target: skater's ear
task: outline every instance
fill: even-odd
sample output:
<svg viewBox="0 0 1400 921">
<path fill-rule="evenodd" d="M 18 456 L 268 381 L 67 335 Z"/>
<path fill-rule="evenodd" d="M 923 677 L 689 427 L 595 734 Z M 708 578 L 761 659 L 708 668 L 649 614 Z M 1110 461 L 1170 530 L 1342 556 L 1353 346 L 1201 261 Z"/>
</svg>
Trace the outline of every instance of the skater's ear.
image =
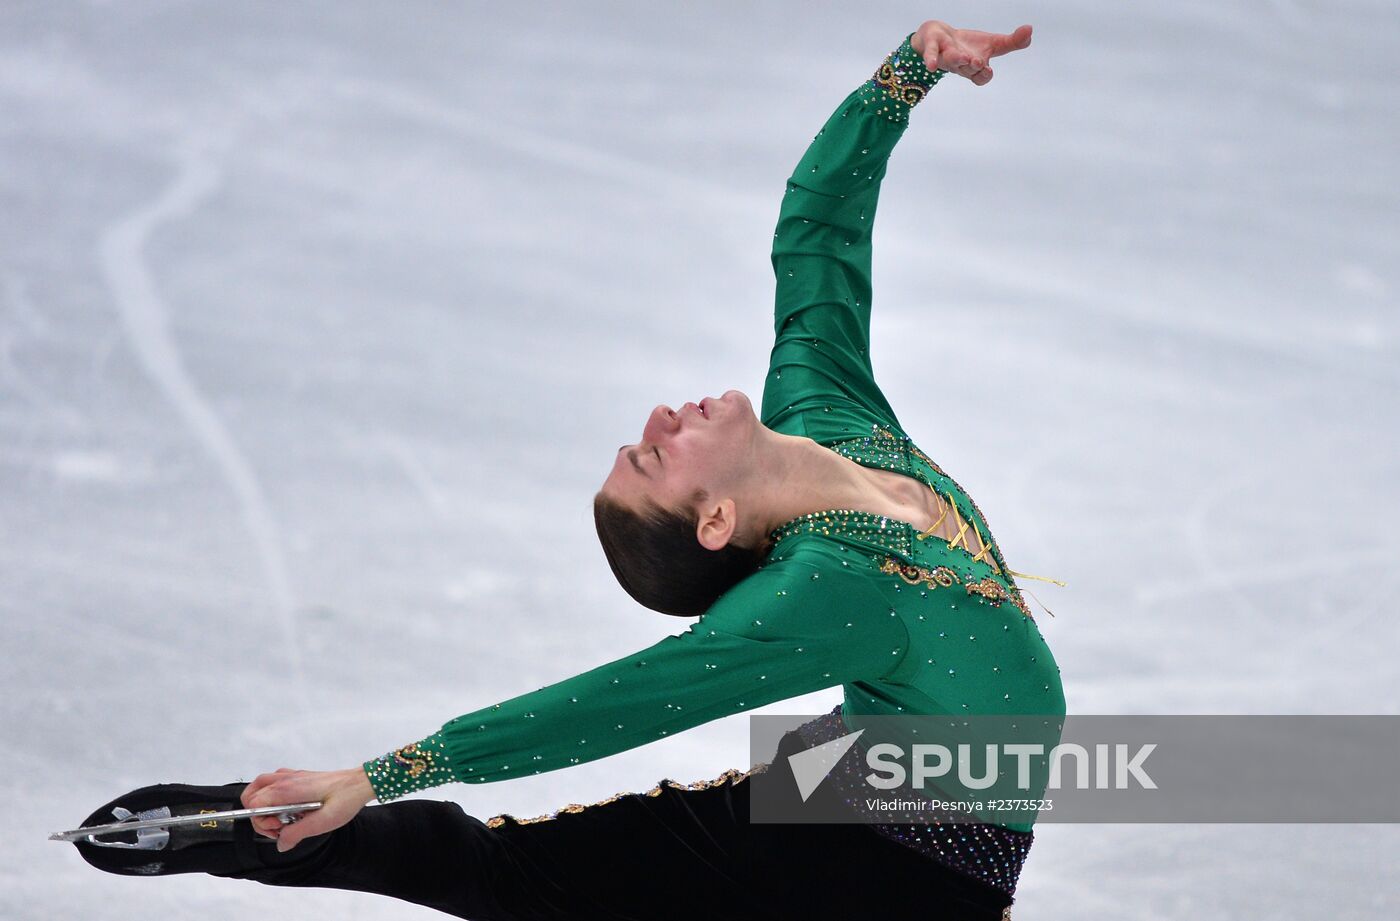
<svg viewBox="0 0 1400 921">
<path fill-rule="evenodd" d="M 639 511 L 598 491 L 594 498 L 595 526 L 607 560 L 620 585 L 634 600 L 650 609 L 677 616 L 697 616 L 704 613 L 722 594 L 758 569 L 766 549 L 744 547 L 729 539 L 720 542 L 718 530 L 712 531 L 717 550 L 702 545 L 699 535 L 701 518 L 694 508 L 666 509 L 645 498 Z M 694 498 L 696 507 L 704 504 L 705 494 L 700 490 Z M 712 522 L 718 526 L 732 528 L 725 522 Z"/>
<path fill-rule="evenodd" d="M 737 528 L 737 508 L 733 499 L 728 497 L 712 501 L 701 489 L 696 497 L 698 508 L 696 515 L 696 534 L 698 542 L 709 551 L 719 551 L 732 542 Z"/>
</svg>

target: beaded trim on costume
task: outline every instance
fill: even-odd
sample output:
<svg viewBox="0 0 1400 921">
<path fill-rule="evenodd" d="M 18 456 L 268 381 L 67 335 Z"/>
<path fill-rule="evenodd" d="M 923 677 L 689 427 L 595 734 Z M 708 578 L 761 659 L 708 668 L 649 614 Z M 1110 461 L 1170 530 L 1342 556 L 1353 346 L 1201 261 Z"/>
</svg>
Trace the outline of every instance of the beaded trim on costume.
<svg viewBox="0 0 1400 921">
<path fill-rule="evenodd" d="M 770 535 L 775 544 L 795 534 L 808 533 L 819 533 L 824 536 L 845 536 L 869 542 L 906 556 L 912 553 L 911 530 L 907 523 L 887 517 L 850 509 L 832 509 L 800 516 L 774 530 Z"/>
<path fill-rule="evenodd" d="M 1022 603 L 1017 605 L 1017 599 L 1000 583 L 990 577 L 976 579 L 970 576 L 962 577 L 948 566 L 939 566 L 932 569 L 903 562 L 888 556 L 881 564 L 880 572 L 898 575 L 908 584 L 915 585 L 924 584 L 930 588 L 947 587 L 962 583 L 967 593 L 984 598 L 994 606 L 999 606 L 1002 601 L 1010 601 L 1018 607 L 1026 617 L 1035 620 L 1029 609 Z"/>
<path fill-rule="evenodd" d="M 993 824 L 960 821 L 951 812 L 949 820 L 901 824 L 871 823 L 867 826 L 882 835 L 921 853 L 954 870 L 982 881 L 1010 895 L 1014 895 L 1018 879 L 1034 837 L 1033 832 L 1021 832 Z M 863 776 L 867 771 L 862 765 L 857 746 L 852 746 L 826 776 L 848 806 L 860 811 L 857 805 L 869 796 L 869 786 Z M 831 712 L 800 726 L 797 730 L 809 748 L 847 735 L 851 731 L 841 716 L 842 705 L 837 705 Z"/>
<path fill-rule="evenodd" d="M 449 758 L 444 741 L 439 732 L 423 740 L 396 749 L 363 764 L 366 773 L 379 802 L 385 803 L 419 790 L 457 781 L 448 764 Z"/>
<path fill-rule="evenodd" d="M 885 115 L 888 120 L 907 124 L 909 111 L 921 101 L 946 72 L 941 70 L 930 71 L 919 54 L 911 47 L 912 32 L 881 64 L 860 90 L 866 104 L 878 103 L 877 113 Z"/>
<path fill-rule="evenodd" d="M 900 437 L 877 423 L 872 425 L 871 435 L 834 443 L 828 448 L 854 460 L 866 460 L 878 467 L 889 469 L 922 479 L 908 459 L 909 454 L 926 463 L 938 476 L 946 479 L 970 505 L 984 526 L 988 528 L 987 542 L 998 569 L 1009 571 L 990 536 L 990 526 L 985 515 L 969 493 L 906 436 Z"/>
<path fill-rule="evenodd" d="M 641 795 L 652 797 L 660 796 L 664 787 L 680 790 L 704 790 L 726 783 L 736 785 L 751 776 L 765 771 L 769 765 L 761 764 L 748 771 L 729 769 L 714 779 L 697 781 L 687 784 L 664 778 L 649 790 L 640 794 L 628 791 L 622 791 L 591 804 L 569 804 L 551 813 L 528 818 L 518 818 L 510 814 L 501 814 L 487 819 L 485 823 L 488 827 L 497 828 L 509 822 L 515 825 L 521 825 L 553 820 L 562 814 L 575 814 L 597 806 L 602 806 L 630 796 Z"/>
<path fill-rule="evenodd" d="M 863 465 L 899 472 L 926 483 L 946 505 L 945 516 L 951 513 L 959 530 L 946 546 L 965 550 L 973 562 L 985 562 L 995 575 L 1003 575 L 1004 583 L 988 576 L 979 578 L 970 572 L 958 579 L 970 592 L 995 603 L 1010 601 L 1027 617 L 1034 619 L 992 536 L 986 518 L 969 494 L 905 436 L 898 436 L 877 423 L 872 425 L 871 434 L 826 445 L 829 449 Z M 808 533 L 842 537 L 870 544 L 908 559 L 913 556 L 913 541 L 938 537 L 932 530 L 917 532 L 906 522 L 853 509 L 831 509 L 799 516 L 769 532 L 774 545 L 795 534 Z M 908 583 L 921 581 L 914 575 L 923 568 L 900 561 L 874 559 L 881 572 L 901 574 Z M 910 456 L 919 458 L 953 487 L 942 492 L 915 468 Z M 981 548 L 974 556 L 968 548 L 966 535 L 970 527 Z M 971 506 L 977 517 L 963 516 L 958 506 L 960 500 Z M 890 569 L 894 565 L 904 565 L 904 570 Z"/>
</svg>

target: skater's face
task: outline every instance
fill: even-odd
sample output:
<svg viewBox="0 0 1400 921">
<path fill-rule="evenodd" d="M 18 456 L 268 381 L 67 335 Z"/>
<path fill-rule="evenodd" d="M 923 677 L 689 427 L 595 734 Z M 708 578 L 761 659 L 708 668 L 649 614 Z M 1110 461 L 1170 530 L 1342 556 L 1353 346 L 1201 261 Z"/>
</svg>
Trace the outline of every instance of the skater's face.
<svg viewBox="0 0 1400 921">
<path fill-rule="evenodd" d="M 688 402 L 677 410 L 661 404 L 652 411 L 644 426 L 641 442 L 623 445 L 601 490 L 610 498 L 639 510 L 647 499 L 666 509 L 699 508 L 693 503 L 696 492 L 703 489 L 712 501 L 732 494 L 751 458 L 760 424 L 745 393 L 729 389 L 719 399 L 705 398 L 699 404 Z"/>
</svg>

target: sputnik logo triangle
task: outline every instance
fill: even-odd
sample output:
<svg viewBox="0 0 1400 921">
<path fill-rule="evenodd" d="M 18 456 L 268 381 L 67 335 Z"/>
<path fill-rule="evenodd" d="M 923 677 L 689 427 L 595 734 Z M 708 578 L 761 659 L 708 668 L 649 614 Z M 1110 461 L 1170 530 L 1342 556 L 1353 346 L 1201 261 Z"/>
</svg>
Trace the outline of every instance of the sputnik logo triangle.
<svg viewBox="0 0 1400 921">
<path fill-rule="evenodd" d="M 790 756 L 788 760 L 802 800 L 806 801 L 865 730 L 862 729 Z"/>
</svg>

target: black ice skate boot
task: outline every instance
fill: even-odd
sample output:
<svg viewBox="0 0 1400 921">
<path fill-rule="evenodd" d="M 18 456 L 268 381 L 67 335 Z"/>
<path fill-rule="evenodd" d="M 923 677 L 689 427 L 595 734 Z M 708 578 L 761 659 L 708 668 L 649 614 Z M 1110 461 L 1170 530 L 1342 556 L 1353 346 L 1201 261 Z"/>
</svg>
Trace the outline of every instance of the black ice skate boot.
<svg viewBox="0 0 1400 921">
<path fill-rule="evenodd" d="M 294 853 L 278 854 L 274 840 L 256 832 L 250 820 L 221 819 L 199 824 L 145 829 L 99 835 L 96 841 L 80 840 L 73 842 L 86 862 L 102 870 L 123 875 L 164 875 L 199 872 L 221 875 L 289 863 Z M 244 808 L 240 798 L 246 783 L 238 782 L 216 786 L 161 784 L 136 789 L 100 807 L 83 822 L 81 827 L 138 819 L 165 818 Z M 308 839 L 294 849 L 299 859 L 315 849 L 316 838 Z"/>
</svg>

